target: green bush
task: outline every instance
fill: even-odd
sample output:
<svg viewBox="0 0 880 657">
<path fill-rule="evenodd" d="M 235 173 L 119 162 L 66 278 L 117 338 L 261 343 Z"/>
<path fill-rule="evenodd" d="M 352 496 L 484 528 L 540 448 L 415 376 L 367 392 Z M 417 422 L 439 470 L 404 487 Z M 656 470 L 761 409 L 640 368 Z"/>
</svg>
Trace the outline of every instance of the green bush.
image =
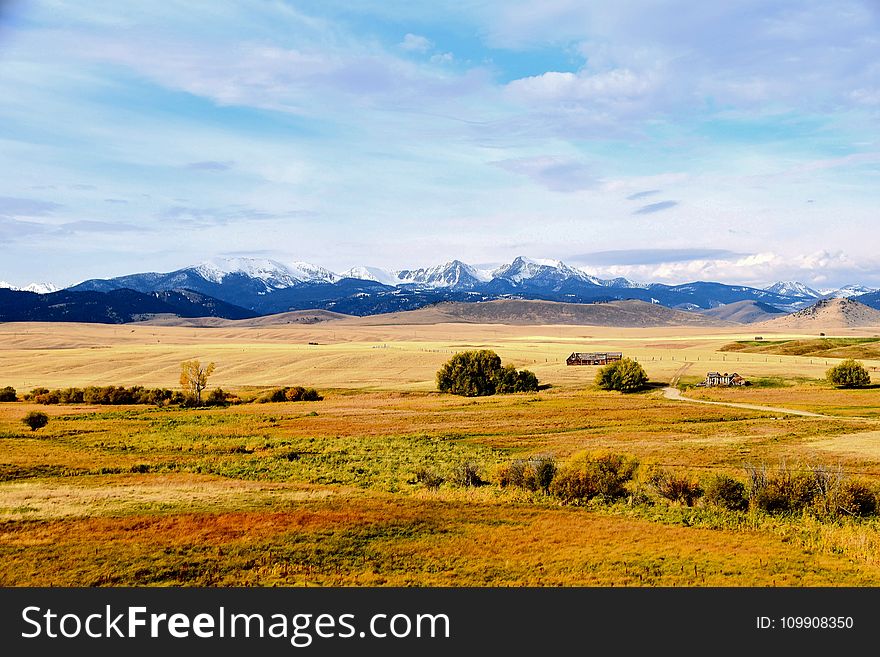
<svg viewBox="0 0 880 657">
<path fill-rule="evenodd" d="M 558 470 L 549 487 L 550 493 L 560 498 L 562 502 L 569 503 L 585 501 L 598 497 L 611 502 L 627 495 L 626 486 L 627 482 L 631 481 L 638 465 L 638 461 L 623 455 L 608 453 L 578 455 Z"/>
<path fill-rule="evenodd" d="M 0 390 L 0 402 L 13 402 L 17 401 L 17 393 L 15 389 L 10 386 L 6 386 Z"/>
<path fill-rule="evenodd" d="M 827 379 L 836 386 L 843 388 L 855 388 L 868 386 L 871 382 L 870 374 L 860 362 L 853 359 L 848 359 L 829 369 L 826 374 Z"/>
<path fill-rule="evenodd" d="M 455 354 L 437 373 L 436 378 L 438 391 L 467 396 L 485 396 L 500 393 L 528 392 L 537 391 L 539 385 L 537 377 L 528 370 L 517 371 L 513 365 L 502 366 L 500 357 L 492 350 L 474 350 Z"/>
<path fill-rule="evenodd" d="M 745 485 L 741 482 L 725 474 L 717 474 L 710 478 L 704 489 L 704 499 L 706 503 L 724 509 L 735 511 L 742 511 L 748 509 L 748 498 Z"/>
<path fill-rule="evenodd" d="M 635 361 L 628 358 L 624 358 L 619 361 L 612 362 L 600 369 L 597 373 L 595 382 L 598 387 L 608 390 L 614 390 L 627 393 L 641 390 L 648 381 L 648 377 L 641 365 Z"/>
<path fill-rule="evenodd" d="M 205 404 L 208 406 L 225 406 L 229 404 L 229 394 L 221 388 L 219 387 L 209 393 L 205 400 Z"/>
<path fill-rule="evenodd" d="M 699 483 L 688 473 L 676 473 L 668 469 L 656 468 L 649 475 L 649 482 L 658 495 L 668 500 L 680 503 L 690 507 L 694 505 L 697 499 L 702 496 L 704 492 Z"/>
<path fill-rule="evenodd" d="M 550 456 L 539 456 L 526 459 L 518 459 L 502 466 L 498 472 L 498 480 L 501 487 L 511 486 L 526 489 L 534 492 L 541 491 L 547 494 L 557 470 L 555 459 Z"/>
<path fill-rule="evenodd" d="M 35 431 L 40 428 L 44 427 L 49 423 L 49 418 L 47 414 L 39 411 L 31 411 L 25 415 L 25 416 L 21 421 L 32 430 L 30 431 Z"/>
</svg>

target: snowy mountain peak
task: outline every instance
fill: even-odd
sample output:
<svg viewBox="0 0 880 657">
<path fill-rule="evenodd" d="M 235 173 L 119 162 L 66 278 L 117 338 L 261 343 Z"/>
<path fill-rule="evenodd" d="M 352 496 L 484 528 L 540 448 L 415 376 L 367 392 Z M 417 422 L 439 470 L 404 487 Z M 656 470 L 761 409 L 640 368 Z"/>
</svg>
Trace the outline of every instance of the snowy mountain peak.
<svg viewBox="0 0 880 657">
<path fill-rule="evenodd" d="M 348 278 L 378 282 L 387 285 L 395 285 L 399 282 L 394 274 L 381 268 L 365 266 L 357 266 L 345 271 L 340 274 L 340 278 Z"/>
<path fill-rule="evenodd" d="M 486 273 L 478 270 L 458 260 L 454 260 L 445 264 L 432 267 L 412 270 L 402 270 L 395 272 L 397 284 L 407 284 L 431 287 L 470 288 L 482 282 L 486 282 L 491 279 Z"/>
<path fill-rule="evenodd" d="M 514 283 L 521 283 L 526 280 L 536 279 L 559 280 L 577 279 L 595 284 L 600 284 L 597 279 L 558 260 L 533 259 L 518 255 L 509 265 L 505 265 L 491 272 L 492 277 L 507 280 Z"/>
<path fill-rule="evenodd" d="M 800 282 L 794 281 L 781 281 L 764 288 L 765 291 L 784 296 L 788 296 L 818 299 L 823 295 L 814 289 Z"/>
<path fill-rule="evenodd" d="M 877 289 L 868 287 L 858 284 L 850 284 L 834 290 L 828 291 L 825 296 L 828 298 L 849 298 L 858 296 L 864 294 L 868 294 L 877 291 Z"/>
<path fill-rule="evenodd" d="M 190 269 L 206 280 L 220 284 L 228 275 L 240 275 L 261 281 L 270 289 L 282 289 L 303 282 L 315 281 L 324 282 L 334 282 L 339 279 L 337 275 L 324 268 L 304 262 L 295 262 L 289 266 L 271 259 L 237 257 L 233 258 L 216 258 L 196 265 Z"/>
<path fill-rule="evenodd" d="M 39 282 L 31 283 L 24 287 L 17 287 L 5 281 L 0 281 L 0 288 L 3 288 L 12 290 L 33 292 L 39 294 L 47 294 L 59 291 L 60 288 L 51 283 L 45 282 Z"/>
</svg>

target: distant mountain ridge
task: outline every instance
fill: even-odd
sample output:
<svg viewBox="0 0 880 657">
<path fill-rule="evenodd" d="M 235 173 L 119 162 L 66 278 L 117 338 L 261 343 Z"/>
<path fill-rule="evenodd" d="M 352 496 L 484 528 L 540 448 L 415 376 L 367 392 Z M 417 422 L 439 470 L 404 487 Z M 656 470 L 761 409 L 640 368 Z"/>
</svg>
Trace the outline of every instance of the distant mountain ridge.
<svg viewBox="0 0 880 657">
<path fill-rule="evenodd" d="M 635 283 L 624 278 L 602 279 L 557 260 L 541 260 L 519 256 L 510 263 L 490 270 L 476 268 L 457 259 L 437 266 L 391 271 L 370 267 L 355 267 L 341 274 L 304 262 L 286 264 L 266 259 L 237 258 L 214 260 L 167 273 L 148 272 L 109 279 L 92 279 L 71 287 L 71 291 L 104 291 L 126 288 L 145 293 L 175 289 L 189 289 L 260 314 L 267 314 L 317 308 L 358 315 L 366 315 L 412 309 L 444 301 L 482 301 L 513 298 L 579 303 L 634 299 L 683 310 L 709 309 L 744 300 L 766 303 L 785 312 L 803 308 L 814 300 L 802 285 L 780 284 L 764 289 L 701 281 L 679 285 Z"/>
<path fill-rule="evenodd" d="M 220 317 L 228 319 L 244 319 L 256 316 L 254 312 L 189 290 L 173 290 L 150 293 L 143 293 L 128 289 L 117 289 L 106 292 L 65 290 L 43 294 L 20 290 L 0 289 L 0 322 L 27 321 L 53 321 L 99 323 L 127 323 L 161 315 L 181 317 Z"/>
<path fill-rule="evenodd" d="M 183 304 L 180 312 L 191 313 L 193 303 L 205 316 L 230 317 L 246 313 L 248 317 L 315 309 L 360 316 L 411 310 L 443 302 L 480 302 L 509 299 L 548 301 L 579 304 L 625 300 L 637 300 L 678 310 L 709 311 L 739 303 L 743 305 L 708 315 L 736 321 L 760 321 L 777 312 L 793 312 L 811 306 L 817 299 L 854 294 L 869 289 L 854 285 L 824 293 L 796 281 L 778 282 L 764 289 L 706 281 L 674 285 L 634 282 L 624 278 L 603 279 L 557 260 L 542 260 L 519 256 L 506 265 L 480 269 L 457 259 L 437 266 L 391 271 L 373 267 L 355 267 L 341 274 L 306 262 L 283 263 L 265 258 L 218 258 L 170 272 L 147 272 L 106 279 L 89 279 L 64 291 L 109 293 L 120 289 L 140 293 L 173 306 L 172 299 Z M 876 291 L 857 297 L 869 306 L 880 308 Z M 143 314 L 154 313 L 151 303 L 145 303 Z M 202 295 L 198 301 L 186 301 L 186 295 Z M 163 300 L 158 294 L 176 293 Z"/>
</svg>

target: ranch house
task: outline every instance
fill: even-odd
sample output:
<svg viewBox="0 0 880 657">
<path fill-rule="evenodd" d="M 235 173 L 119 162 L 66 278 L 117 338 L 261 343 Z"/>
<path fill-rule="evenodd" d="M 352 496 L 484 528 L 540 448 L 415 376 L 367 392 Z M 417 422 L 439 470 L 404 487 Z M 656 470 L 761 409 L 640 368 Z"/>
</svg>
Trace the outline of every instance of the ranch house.
<svg viewBox="0 0 880 657">
<path fill-rule="evenodd" d="M 582 352 L 574 352 L 567 359 L 567 365 L 571 366 L 576 365 L 605 365 L 611 362 L 622 360 L 622 352 L 592 352 L 588 353 Z"/>
<path fill-rule="evenodd" d="M 746 380 L 737 373 L 726 373 L 722 374 L 718 372 L 708 372 L 705 381 L 700 385 L 708 387 L 723 386 L 741 386 L 746 384 Z"/>
</svg>

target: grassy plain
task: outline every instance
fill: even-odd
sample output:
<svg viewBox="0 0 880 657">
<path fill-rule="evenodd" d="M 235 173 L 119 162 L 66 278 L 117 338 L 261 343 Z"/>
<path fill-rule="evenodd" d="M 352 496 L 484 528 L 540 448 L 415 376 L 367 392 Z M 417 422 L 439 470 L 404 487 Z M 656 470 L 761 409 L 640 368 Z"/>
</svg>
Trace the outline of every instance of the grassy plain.
<svg viewBox="0 0 880 657">
<path fill-rule="evenodd" d="M 609 449 L 700 476 L 722 471 L 742 478 L 744 463 L 828 464 L 880 480 L 880 390 L 837 391 L 817 382 L 829 365 L 820 357 L 720 352 L 729 342 L 752 339 L 741 330 L 452 325 L 381 326 L 331 322 L 317 325 L 251 329 L 17 324 L 0 325 L 0 385 L 61 387 L 97 384 L 175 386 L 180 361 L 194 357 L 218 362 L 211 383 L 229 389 L 296 384 L 320 387 L 325 401 L 191 410 L 143 407 L 35 406 L 22 403 L 0 403 L 0 585 L 271 584 L 329 585 L 876 585 L 880 580 L 880 529 L 876 520 L 819 521 L 809 517 L 781 517 L 661 504 L 560 506 L 547 496 L 498 487 L 493 473 L 500 463 L 524 455 L 551 454 L 562 460 L 583 449 Z M 596 368 L 564 366 L 569 351 L 616 349 L 639 359 L 655 382 L 702 377 L 705 370 L 732 370 L 784 386 L 687 393 L 709 398 L 814 410 L 830 417 L 814 418 L 666 400 L 659 390 L 628 396 L 594 390 L 590 384 Z M 455 350 L 493 348 L 507 361 L 533 370 L 551 387 L 538 393 L 467 399 L 432 393 L 434 372 Z M 448 475 L 463 461 L 475 462 L 490 485 L 466 489 L 446 483 L 434 491 L 415 483 L 414 472 L 426 466 Z M 52 415 L 49 426 L 32 434 L 19 419 L 35 407 Z M 790 334 L 766 339 L 807 338 Z"/>
</svg>

